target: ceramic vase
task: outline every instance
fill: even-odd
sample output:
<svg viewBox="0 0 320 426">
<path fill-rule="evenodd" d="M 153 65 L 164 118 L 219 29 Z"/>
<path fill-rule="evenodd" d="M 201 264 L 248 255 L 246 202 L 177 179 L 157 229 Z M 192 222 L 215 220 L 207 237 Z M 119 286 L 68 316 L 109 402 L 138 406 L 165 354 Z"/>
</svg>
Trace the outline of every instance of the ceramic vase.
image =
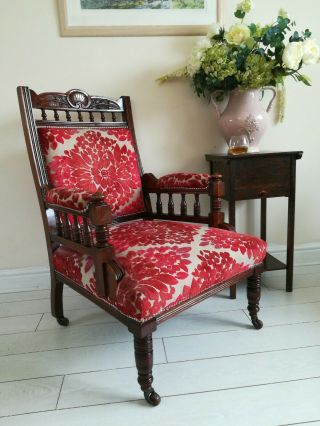
<svg viewBox="0 0 320 426">
<path fill-rule="evenodd" d="M 237 89 L 230 92 L 227 106 L 222 113 L 212 96 L 212 102 L 217 118 L 219 128 L 227 143 L 233 135 L 234 136 L 246 134 L 250 141 L 249 152 L 259 152 L 259 142 L 268 127 L 269 121 L 269 113 L 276 95 L 276 90 L 272 87 L 267 87 L 260 89 L 243 90 Z M 266 110 L 261 102 L 262 96 L 262 91 L 272 90 L 272 97 Z"/>
</svg>

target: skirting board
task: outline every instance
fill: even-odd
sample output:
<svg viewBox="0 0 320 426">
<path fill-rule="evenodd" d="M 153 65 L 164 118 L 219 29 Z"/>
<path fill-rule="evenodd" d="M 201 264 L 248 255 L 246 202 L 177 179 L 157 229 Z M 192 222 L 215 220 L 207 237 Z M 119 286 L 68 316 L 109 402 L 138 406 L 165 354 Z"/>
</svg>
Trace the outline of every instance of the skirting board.
<svg viewBox="0 0 320 426">
<path fill-rule="evenodd" d="M 30 291 L 35 290 L 50 289 L 50 283 L 49 268 L 44 266 L 32 267 L 0 270 L 0 292 Z M 306 274 L 309 278 L 309 287 L 310 285 L 310 278 L 315 285 L 320 285 L 320 259 L 320 243 L 314 244 L 307 244 L 296 246 L 295 251 L 295 269 L 294 286 L 302 287 L 304 282 L 306 282 L 305 278 Z M 285 284 L 285 271 L 275 271 L 265 273 L 263 279 L 264 284 L 268 287 L 278 289 L 283 289 Z M 286 248 L 283 246 L 274 246 L 270 245 L 268 251 L 280 260 L 285 261 L 286 257 Z"/>
</svg>

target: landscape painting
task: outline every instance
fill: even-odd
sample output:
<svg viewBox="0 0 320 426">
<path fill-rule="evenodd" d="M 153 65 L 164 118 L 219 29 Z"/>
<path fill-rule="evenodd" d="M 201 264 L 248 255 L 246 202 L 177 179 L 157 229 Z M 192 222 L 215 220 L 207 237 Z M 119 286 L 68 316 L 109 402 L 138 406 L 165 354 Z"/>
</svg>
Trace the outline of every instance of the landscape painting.
<svg viewBox="0 0 320 426">
<path fill-rule="evenodd" d="M 64 36 L 134 36 L 203 35 L 207 33 L 208 27 L 219 20 L 220 7 L 223 0 L 58 0 L 61 33 Z"/>
<path fill-rule="evenodd" d="M 84 9 L 205 9 L 205 0 L 81 0 L 81 8 Z"/>
</svg>

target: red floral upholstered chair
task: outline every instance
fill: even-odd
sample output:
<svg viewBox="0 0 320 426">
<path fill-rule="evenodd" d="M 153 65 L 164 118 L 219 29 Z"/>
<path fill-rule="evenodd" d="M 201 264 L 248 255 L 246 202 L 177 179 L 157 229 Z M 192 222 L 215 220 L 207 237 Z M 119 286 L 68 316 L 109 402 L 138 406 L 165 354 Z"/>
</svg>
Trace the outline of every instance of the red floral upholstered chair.
<svg viewBox="0 0 320 426">
<path fill-rule="evenodd" d="M 62 294 L 64 283 L 89 299 L 125 324 L 133 334 L 138 380 L 146 400 L 153 405 L 159 404 L 160 398 L 153 388 L 152 366 L 153 362 L 152 334 L 160 323 L 218 292 L 248 278 L 248 308 L 254 327 L 258 329 L 263 325 L 258 318 L 262 264 L 266 251 L 266 243 L 252 236 L 234 233 L 226 223 L 220 208 L 223 184 L 219 175 L 200 175 L 189 173 L 172 174 L 157 179 L 151 174 L 143 174 L 136 142 L 129 97 L 112 100 L 105 97 L 91 96 L 80 90 L 71 90 L 66 93 L 43 93 L 39 95 L 25 87 L 18 87 L 18 94 L 25 136 L 45 229 L 52 280 L 51 299 L 52 313 L 60 325 L 67 326 L 69 322 L 63 313 Z M 200 215 L 200 194 L 207 194 L 210 198 L 211 212 L 206 216 Z M 162 208 L 163 194 L 168 194 L 168 212 L 164 213 Z M 175 194 L 180 194 L 179 213 L 174 205 Z M 187 197 L 193 197 L 194 201 L 191 215 L 187 203 Z M 156 194 L 155 212 L 152 210 L 151 193 Z"/>
</svg>

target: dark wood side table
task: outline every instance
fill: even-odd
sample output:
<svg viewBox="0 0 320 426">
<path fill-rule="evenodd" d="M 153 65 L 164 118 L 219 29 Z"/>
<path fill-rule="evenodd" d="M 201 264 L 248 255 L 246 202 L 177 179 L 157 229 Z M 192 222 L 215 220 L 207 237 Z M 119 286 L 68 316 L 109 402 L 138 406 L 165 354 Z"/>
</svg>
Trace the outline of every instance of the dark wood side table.
<svg viewBox="0 0 320 426">
<path fill-rule="evenodd" d="M 236 201 L 240 200 L 257 199 L 261 199 L 260 237 L 266 241 L 266 232 L 267 198 L 276 197 L 288 197 L 287 255 L 286 264 L 280 261 L 268 253 L 265 262 L 265 270 L 268 271 L 286 269 L 286 292 L 292 292 L 293 288 L 293 266 L 294 244 L 295 200 L 296 160 L 301 159 L 303 151 L 290 151 L 288 152 L 268 152 L 250 153 L 236 156 L 225 154 L 206 154 L 205 158 L 210 164 L 210 173 L 218 172 L 222 174 L 225 185 L 225 194 L 224 199 L 228 201 L 229 213 L 229 223 L 236 227 L 235 211 Z M 231 298 L 236 298 L 236 289 L 235 286 L 229 289 Z"/>
</svg>

